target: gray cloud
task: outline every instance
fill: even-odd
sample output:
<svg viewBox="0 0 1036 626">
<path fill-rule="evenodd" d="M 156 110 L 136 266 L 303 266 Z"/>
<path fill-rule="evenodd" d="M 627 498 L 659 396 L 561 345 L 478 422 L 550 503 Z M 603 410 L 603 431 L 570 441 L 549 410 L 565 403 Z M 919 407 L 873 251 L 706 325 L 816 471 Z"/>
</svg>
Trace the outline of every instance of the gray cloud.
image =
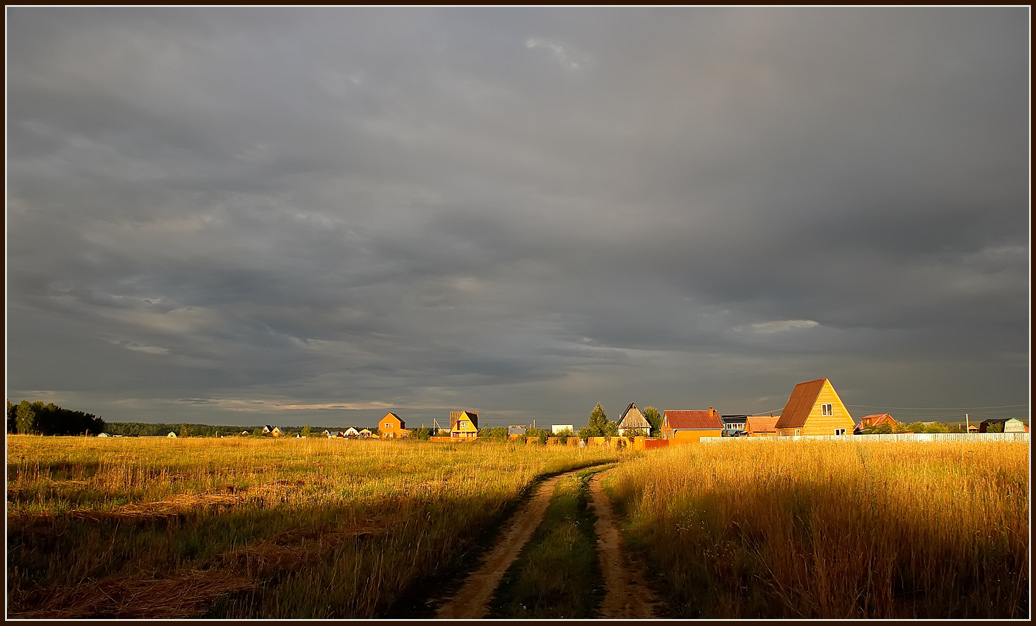
<svg viewBox="0 0 1036 626">
<path fill-rule="evenodd" d="M 338 424 L 371 421 L 388 408 L 427 423 L 450 408 L 480 408 L 488 425 L 536 419 L 581 423 L 597 400 L 615 413 L 631 400 L 670 409 L 714 405 L 728 413 L 780 408 L 795 382 L 829 375 L 848 404 L 933 407 L 1024 404 L 1028 378 L 1028 23 L 1024 8 L 866 9 L 473 9 L 15 8 L 8 11 L 8 395 L 59 402 L 116 420 L 147 419 Z"/>
</svg>

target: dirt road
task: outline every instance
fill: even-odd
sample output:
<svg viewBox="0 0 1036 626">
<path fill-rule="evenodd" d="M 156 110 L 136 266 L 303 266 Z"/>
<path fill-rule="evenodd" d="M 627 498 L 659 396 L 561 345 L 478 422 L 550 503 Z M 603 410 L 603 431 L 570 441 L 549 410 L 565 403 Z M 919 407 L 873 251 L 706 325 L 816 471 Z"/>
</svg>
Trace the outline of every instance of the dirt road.
<svg viewBox="0 0 1036 626">
<path fill-rule="evenodd" d="M 577 472 L 570 472 L 548 479 L 540 485 L 530 501 L 521 508 L 510 521 L 511 525 L 505 536 L 485 559 L 481 567 L 464 581 L 456 595 L 437 610 L 436 617 L 450 619 L 474 619 L 483 618 L 488 611 L 488 605 L 501 579 L 535 531 L 543 519 L 556 483 L 561 477 L 571 475 Z"/>
<path fill-rule="evenodd" d="M 658 599 L 645 582 L 642 563 L 630 559 L 623 549 L 621 536 L 609 501 L 601 486 L 601 477 L 608 472 L 603 472 L 594 476 L 591 482 L 591 495 L 597 517 L 595 528 L 598 538 L 598 554 L 606 589 L 606 594 L 601 606 L 600 617 L 607 619 L 625 618 L 640 619 L 649 619 L 655 617 L 655 609 Z"/>
</svg>

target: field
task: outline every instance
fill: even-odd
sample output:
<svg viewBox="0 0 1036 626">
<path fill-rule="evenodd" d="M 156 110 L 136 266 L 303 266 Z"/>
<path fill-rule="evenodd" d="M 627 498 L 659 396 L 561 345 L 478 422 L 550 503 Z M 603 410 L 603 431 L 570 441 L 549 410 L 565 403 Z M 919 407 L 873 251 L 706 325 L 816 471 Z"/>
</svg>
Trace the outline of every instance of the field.
<svg viewBox="0 0 1036 626">
<path fill-rule="evenodd" d="M 599 475 L 583 471 L 560 478 L 542 525 L 498 587 L 491 611 L 492 617 L 601 616 L 601 563 L 594 553 L 596 509 L 588 508 L 587 481 L 610 493 L 627 552 L 648 563 L 649 584 L 662 605 L 659 618 L 1024 618 L 1029 616 L 1029 443 L 971 443 L 735 442 L 619 454 L 607 448 L 493 443 L 454 444 L 313 439 L 189 439 L 8 436 L 8 617 L 237 618 L 348 618 L 425 616 L 433 602 L 451 594 L 490 546 L 532 485 L 544 476 L 617 461 L 615 469 Z"/>
<path fill-rule="evenodd" d="M 1029 616 L 1029 443 L 945 443 L 755 442 L 748 440 L 732 445 L 687 446 L 655 452 L 619 466 L 605 484 L 625 515 L 628 549 L 645 551 L 673 617 L 738 618 L 1021 618 Z"/>
<path fill-rule="evenodd" d="M 138 617 L 321 618 L 385 616 L 408 601 L 433 579 L 460 567 L 536 477 L 617 458 L 607 449 L 512 445 L 505 443 L 448 444 L 314 439 L 207 439 L 40 437 L 8 436 L 8 617 Z"/>
</svg>

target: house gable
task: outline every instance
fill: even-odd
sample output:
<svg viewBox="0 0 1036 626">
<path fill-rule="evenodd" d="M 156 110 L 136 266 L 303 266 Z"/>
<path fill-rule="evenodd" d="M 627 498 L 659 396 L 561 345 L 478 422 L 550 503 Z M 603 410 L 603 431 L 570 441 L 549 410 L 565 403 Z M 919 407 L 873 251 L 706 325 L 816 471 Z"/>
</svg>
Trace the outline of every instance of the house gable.
<svg viewBox="0 0 1036 626">
<path fill-rule="evenodd" d="M 800 435 L 805 436 L 834 435 L 840 431 L 844 434 L 852 433 L 856 424 L 827 378 L 797 384 L 792 393 L 776 425 L 778 435 L 787 436 Z"/>
<path fill-rule="evenodd" d="M 478 428 L 478 416 L 477 411 L 451 411 L 450 416 L 450 431 L 452 437 L 476 437 Z"/>
<path fill-rule="evenodd" d="M 622 415 L 619 420 L 618 427 L 620 434 L 629 429 L 641 429 L 650 430 L 650 424 L 639 409 L 634 403 L 630 403 Z"/>
</svg>

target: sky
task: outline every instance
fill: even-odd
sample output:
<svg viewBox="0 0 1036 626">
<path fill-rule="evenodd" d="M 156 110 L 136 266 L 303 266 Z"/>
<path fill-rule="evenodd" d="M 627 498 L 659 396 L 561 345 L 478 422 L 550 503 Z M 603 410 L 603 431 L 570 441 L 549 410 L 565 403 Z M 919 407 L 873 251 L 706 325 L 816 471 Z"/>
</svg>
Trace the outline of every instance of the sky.
<svg viewBox="0 0 1036 626">
<path fill-rule="evenodd" d="M 596 402 L 615 420 L 630 402 L 663 410 L 715 408 L 725 414 L 780 412 L 798 382 L 828 377 L 854 417 L 889 411 L 898 420 L 1028 416 L 1030 368 L 1029 8 L 7 8 L 6 387 L 10 401 L 39 400 L 121 421 L 343 426 L 370 425 L 391 409 L 412 426 L 448 421 L 449 410 L 478 409 L 481 426 L 585 424 Z"/>
</svg>

